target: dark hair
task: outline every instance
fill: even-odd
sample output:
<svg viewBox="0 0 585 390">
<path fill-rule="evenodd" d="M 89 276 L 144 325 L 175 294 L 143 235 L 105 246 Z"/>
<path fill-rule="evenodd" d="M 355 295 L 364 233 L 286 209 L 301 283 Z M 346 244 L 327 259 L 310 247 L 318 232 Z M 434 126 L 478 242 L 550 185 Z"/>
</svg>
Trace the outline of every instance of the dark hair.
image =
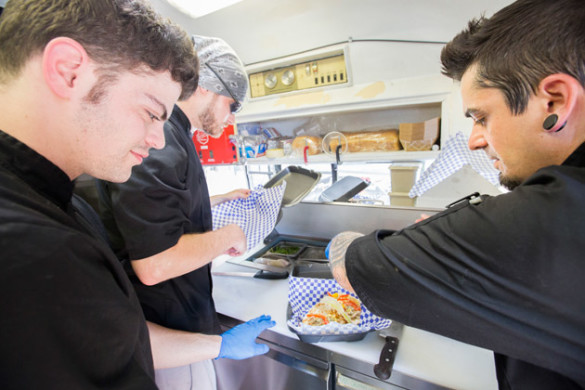
<svg viewBox="0 0 585 390">
<path fill-rule="evenodd" d="M 16 77 L 30 57 L 41 52 L 49 41 L 57 37 L 68 37 L 77 41 L 83 46 L 92 60 L 98 63 L 102 73 L 107 74 L 110 81 L 120 70 L 137 71 L 144 65 L 154 71 L 170 71 L 172 79 L 182 85 L 181 99 L 189 97 L 197 87 L 198 77 L 198 60 L 191 41 L 183 29 L 158 15 L 147 3 L 141 0 L 9 0 L 0 19 L 0 81 L 5 82 L 11 77 Z"/>
<path fill-rule="evenodd" d="M 585 10 L 585 0 L 519 0 L 497 12 L 489 19 L 483 17 L 470 21 L 467 28 L 459 34 L 443 48 L 441 55 L 443 74 L 459 81 L 470 66 L 478 65 L 476 82 L 482 87 L 500 89 L 504 94 L 509 108 L 515 115 L 523 113 L 531 96 L 536 91 L 541 80 L 551 74 L 562 73 L 572 76 L 585 86 Z"/>
</svg>

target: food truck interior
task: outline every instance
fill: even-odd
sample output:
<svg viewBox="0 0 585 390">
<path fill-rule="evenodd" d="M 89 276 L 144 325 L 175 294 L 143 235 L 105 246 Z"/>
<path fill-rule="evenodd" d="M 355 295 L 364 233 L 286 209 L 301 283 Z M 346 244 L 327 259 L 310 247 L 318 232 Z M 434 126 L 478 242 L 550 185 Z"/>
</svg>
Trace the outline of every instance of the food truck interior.
<svg viewBox="0 0 585 390">
<path fill-rule="evenodd" d="M 215 11 L 188 10 L 190 1 L 152 0 L 154 7 L 193 34 L 221 37 L 235 49 L 247 69 L 250 88 L 242 110 L 235 115 L 236 122 L 217 140 L 197 131 L 192 138 L 204 167 L 210 194 L 222 194 L 236 188 L 260 188 L 285 176 L 290 197 L 281 208 L 275 229 L 262 243 L 239 258 L 221 259 L 214 264 L 214 298 L 225 329 L 266 312 L 272 315 L 278 326 L 263 333 L 260 339 L 271 347 L 269 354 L 242 361 L 222 361 L 218 368 L 219 387 L 227 389 L 497 389 L 491 352 L 396 323 L 382 331 L 359 335 L 359 339 L 303 340 L 289 325 L 291 314 L 287 279 L 221 277 L 220 273 L 286 272 L 284 278 L 295 278 L 322 272 L 326 266 L 325 245 L 335 234 L 346 229 L 366 233 L 381 228 L 397 230 L 415 221 L 422 213 L 430 215 L 474 191 L 495 195 L 505 192 L 467 164 L 419 194 L 411 193 L 415 184 L 433 164 L 447 144 L 459 133 L 468 136 L 472 121 L 464 117 L 457 85 L 441 74 L 439 58 L 441 47 L 463 27 L 469 19 L 481 14 L 489 15 L 512 1 L 470 1 L 326 0 L 314 2 L 303 0 L 242 0 Z M 77 181 L 77 191 L 96 201 L 89 177 Z M 303 171 L 307 182 L 288 176 Z M 389 357 L 381 358 L 383 350 L 391 350 Z M 389 349 L 387 342 L 397 343 L 397 348 Z"/>
</svg>

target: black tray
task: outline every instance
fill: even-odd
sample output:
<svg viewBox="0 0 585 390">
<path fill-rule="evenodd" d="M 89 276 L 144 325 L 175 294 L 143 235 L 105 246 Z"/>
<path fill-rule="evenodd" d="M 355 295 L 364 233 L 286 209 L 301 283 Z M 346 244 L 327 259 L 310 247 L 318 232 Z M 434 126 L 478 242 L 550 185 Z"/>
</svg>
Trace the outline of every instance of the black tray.
<svg viewBox="0 0 585 390">
<path fill-rule="evenodd" d="M 290 331 L 296 334 L 301 341 L 309 343 L 328 342 L 347 341 L 345 342 L 362 340 L 367 334 L 373 330 L 357 333 L 333 335 L 309 335 L 298 333 L 297 330 L 289 326 L 288 322 L 293 316 L 292 308 L 289 302 L 287 308 L 287 325 Z M 323 279 L 332 279 L 333 277 L 328 264 L 306 262 L 301 264 L 297 263 L 293 268 L 291 275 L 293 277 L 297 277 Z"/>
<path fill-rule="evenodd" d="M 322 192 L 319 198 L 320 202 L 348 202 L 350 199 L 369 186 L 370 182 L 354 176 L 347 176 L 332 184 L 329 188 Z"/>
<path fill-rule="evenodd" d="M 289 207 L 297 204 L 314 188 L 321 178 L 321 173 L 295 166 L 290 166 L 276 173 L 263 187 L 268 188 L 274 187 L 279 185 L 284 181 L 287 183 L 283 197 L 282 203 L 282 207 Z"/>
<path fill-rule="evenodd" d="M 332 342 L 345 341 L 345 342 L 362 340 L 370 331 L 350 334 L 330 335 L 308 335 L 299 333 L 293 328 L 287 325 L 290 331 L 296 334 L 299 339 L 300 340 L 307 343 Z M 292 317 L 292 309 L 289 302 L 287 309 L 287 323 Z"/>
</svg>

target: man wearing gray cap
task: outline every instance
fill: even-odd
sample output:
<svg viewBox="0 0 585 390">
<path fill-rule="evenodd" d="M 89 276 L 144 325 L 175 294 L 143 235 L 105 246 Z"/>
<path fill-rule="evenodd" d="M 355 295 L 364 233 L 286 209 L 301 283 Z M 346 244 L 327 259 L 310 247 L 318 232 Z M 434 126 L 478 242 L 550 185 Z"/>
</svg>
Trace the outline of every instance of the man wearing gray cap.
<svg viewBox="0 0 585 390">
<path fill-rule="evenodd" d="M 227 125 L 233 124 L 234 114 L 240 110 L 248 89 L 247 75 L 240 60 L 232 48 L 221 39 L 199 36 L 192 37 L 200 61 L 199 78 L 199 88 L 191 98 L 181 103 L 181 107 L 191 122 L 192 131 L 200 130 L 213 137 L 219 137 Z"/>
<path fill-rule="evenodd" d="M 130 180 L 123 184 L 100 181 L 98 185 L 100 196 L 100 213 L 115 252 L 123 262 L 138 295 L 147 320 L 174 329 L 211 334 L 220 334 L 219 322 L 212 297 L 211 261 L 222 254 L 241 255 L 246 251 L 246 237 L 240 227 L 234 224 L 212 231 L 211 206 L 225 201 L 248 196 L 249 190 L 237 190 L 210 199 L 203 169 L 191 137 L 195 130 L 201 130 L 213 137 L 220 136 L 225 126 L 231 124 L 245 97 L 248 86 L 246 73 L 240 60 L 231 47 L 219 38 L 193 36 L 193 42 L 200 61 L 198 88 L 188 99 L 178 102 L 164 128 L 166 145 L 163 149 L 154 151 L 132 174 Z M 157 370 L 156 383 L 162 389 L 216 389 L 215 369 L 209 360 L 194 365 Z M 251 331 L 248 335 L 239 335 L 242 344 L 235 343 L 231 348 L 240 349 L 236 354 L 240 358 L 253 356 L 264 351 L 255 350 L 254 340 L 258 332 Z M 269 318 L 250 322 L 251 328 L 258 330 Z"/>
</svg>

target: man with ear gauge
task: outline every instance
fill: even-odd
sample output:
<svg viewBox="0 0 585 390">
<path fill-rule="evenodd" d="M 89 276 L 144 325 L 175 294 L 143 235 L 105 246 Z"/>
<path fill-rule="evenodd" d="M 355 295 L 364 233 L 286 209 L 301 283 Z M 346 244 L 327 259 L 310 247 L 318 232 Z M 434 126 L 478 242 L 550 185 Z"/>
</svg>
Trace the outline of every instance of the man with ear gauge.
<svg viewBox="0 0 585 390">
<path fill-rule="evenodd" d="M 468 27 L 444 47 L 441 56 L 444 74 L 460 82 L 464 114 L 473 119 L 473 128 L 469 140 L 469 149 L 483 149 L 492 159 L 500 174 L 500 182 L 512 191 L 495 197 L 483 196 L 479 200 L 462 202 L 442 212 L 396 232 L 378 230 L 366 236 L 346 231 L 333 238 L 329 250 L 330 265 L 336 280 L 344 287 L 356 293 L 368 309 L 381 316 L 494 351 L 497 379 L 501 389 L 576 389 L 585 387 L 585 216 L 585 53 L 585 3 L 581 0 L 519 0 L 487 19 L 482 17 L 469 22 Z"/>
<path fill-rule="evenodd" d="M 234 114 L 239 111 L 247 93 L 248 84 L 245 70 L 234 50 L 224 41 L 216 37 L 193 36 L 192 40 L 199 59 L 199 84 L 194 93 L 176 104 L 164 128 L 166 145 L 163 149 L 152 152 L 142 165 L 134 169 L 131 178 L 125 183 L 98 182 L 101 215 L 116 253 L 123 262 L 141 303 L 147 320 L 169 328 L 217 335 L 220 330 L 212 294 L 211 261 L 222 254 L 239 255 L 246 251 L 246 238 L 241 228 L 235 223 L 213 231 L 211 206 L 225 201 L 248 196 L 249 190 L 243 189 L 210 198 L 204 172 L 192 139 L 193 131 L 200 130 L 213 137 L 220 137 L 225 126 L 234 122 Z M 156 371 L 156 382 L 160 389 L 216 389 L 215 366 L 208 360 L 198 363 Z M 248 325 L 256 331 L 230 338 L 232 350 L 237 350 L 240 359 L 266 352 L 268 347 L 260 351 L 248 348 L 263 329 L 273 323 L 268 317 Z"/>
</svg>

